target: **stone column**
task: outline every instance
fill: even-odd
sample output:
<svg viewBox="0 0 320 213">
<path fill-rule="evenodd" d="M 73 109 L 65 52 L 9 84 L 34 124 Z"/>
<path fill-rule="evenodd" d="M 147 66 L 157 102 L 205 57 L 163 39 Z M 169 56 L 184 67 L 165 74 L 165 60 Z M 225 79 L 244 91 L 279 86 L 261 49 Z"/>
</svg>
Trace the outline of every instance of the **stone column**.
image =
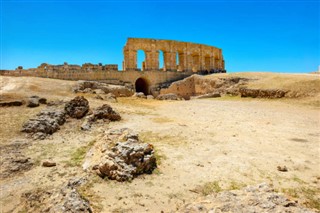
<svg viewBox="0 0 320 213">
<path fill-rule="evenodd" d="M 137 51 L 131 50 L 125 50 L 124 53 L 124 68 L 122 69 L 127 70 L 136 70 L 137 68 Z"/>
</svg>

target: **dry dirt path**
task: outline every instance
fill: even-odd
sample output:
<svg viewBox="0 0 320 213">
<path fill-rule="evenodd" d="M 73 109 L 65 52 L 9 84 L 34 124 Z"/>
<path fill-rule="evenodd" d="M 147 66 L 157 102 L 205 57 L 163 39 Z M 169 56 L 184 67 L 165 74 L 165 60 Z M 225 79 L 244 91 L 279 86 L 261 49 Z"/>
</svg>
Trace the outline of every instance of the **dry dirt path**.
<svg viewBox="0 0 320 213">
<path fill-rule="evenodd" d="M 102 198 L 100 202 L 106 211 L 151 212 L 170 211 L 178 208 L 185 203 L 192 201 L 200 195 L 194 192 L 202 186 L 207 187 L 209 183 L 217 183 L 224 189 L 265 182 L 273 184 L 277 189 L 296 189 L 300 187 L 311 188 L 319 193 L 320 157 L 320 118 L 319 110 L 290 105 L 274 101 L 230 101 L 215 99 L 172 102 L 148 104 L 144 108 L 142 103 L 148 101 L 138 101 L 142 104 L 138 107 L 132 102 L 129 107 L 119 106 L 120 111 L 127 112 L 123 114 L 124 122 L 117 123 L 114 127 L 119 128 L 127 127 L 138 131 L 144 141 L 153 143 L 161 159 L 158 174 L 144 176 L 136 179 L 129 183 L 122 183 L 106 182 L 95 184 L 93 188 L 94 192 Z M 289 172 L 279 172 L 276 167 L 285 165 Z"/>
</svg>

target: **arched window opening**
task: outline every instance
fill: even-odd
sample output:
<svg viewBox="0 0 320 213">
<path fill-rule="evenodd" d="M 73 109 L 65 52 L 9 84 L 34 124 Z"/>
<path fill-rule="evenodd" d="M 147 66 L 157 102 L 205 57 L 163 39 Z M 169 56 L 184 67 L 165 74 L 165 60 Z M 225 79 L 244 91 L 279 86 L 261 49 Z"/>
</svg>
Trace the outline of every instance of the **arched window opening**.
<svg viewBox="0 0 320 213">
<path fill-rule="evenodd" d="M 165 67 L 164 66 L 164 52 L 161 50 L 159 50 L 159 61 L 158 59 L 159 63 L 159 70 L 163 71 Z"/>
<path fill-rule="evenodd" d="M 146 70 L 145 69 L 145 51 L 143 50 L 138 50 L 137 53 L 137 70 L 142 71 Z"/>
</svg>

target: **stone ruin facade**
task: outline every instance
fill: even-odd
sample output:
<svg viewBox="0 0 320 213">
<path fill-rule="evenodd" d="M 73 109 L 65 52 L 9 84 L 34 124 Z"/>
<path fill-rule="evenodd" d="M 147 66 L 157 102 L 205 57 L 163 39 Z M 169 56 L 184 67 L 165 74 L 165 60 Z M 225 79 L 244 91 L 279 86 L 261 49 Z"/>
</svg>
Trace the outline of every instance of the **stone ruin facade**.
<svg viewBox="0 0 320 213">
<path fill-rule="evenodd" d="M 124 53 L 123 70 L 138 70 L 137 57 L 137 51 L 140 50 L 144 51 L 145 55 L 145 59 L 142 64 L 142 71 L 158 70 L 167 71 L 173 71 L 200 72 L 204 71 L 209 72 L 224 72 L 224 61 L 221 49 L 211 46 L 186 42 L 182 42 L 170 40 L 143 39 L 139 38 L 129 38 L 123 50 Z M 159 55 L 162 50 L 163 54 L 163 68 L 159 67 Z"/>
<path fill-rule="evenodd" d="M 145 39 L 137 38 L 128 38 L 127 42 L 123 49 L 124 53 L 123 70 L 118 70 L 118 64 L 96 64 L 86 63 L 81 66 L 65 63 L 61 65 L 52 65 L 45 62 L 36 68 L 24 69 L 21 65 L 15 70 L 0 70 L 0 75 L 11 76 L 29 76 L 69 80 L 77 80 L 100 81 L 111 84 L 122 85 L 129 85 L 137 92 L 142 92 L 146 95 L 160 90 L 160 88 L 165 88 L 173 82 L 187 77 L 194 74 L 225 73 L 225 65 L 221 49 L 206 45 L 168 40 Z M 139 49 L 145 52 L 145 58 L 140 69 L 138 68 L 137 53 Z M 163 67 L 160 67 L 159 59 L 161 50 L 163 53 Z"/>
</svg>

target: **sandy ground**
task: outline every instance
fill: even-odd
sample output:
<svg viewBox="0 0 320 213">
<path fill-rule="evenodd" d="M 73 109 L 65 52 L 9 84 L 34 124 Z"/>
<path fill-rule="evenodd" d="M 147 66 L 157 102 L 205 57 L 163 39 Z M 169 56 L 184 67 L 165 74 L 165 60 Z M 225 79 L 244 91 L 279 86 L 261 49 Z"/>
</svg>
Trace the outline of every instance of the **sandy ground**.
<svg viewBox="0 0 320 213">
<path fill-rule="evenodd" d="M 182 101 L 163 101 L 120 98 L 118 102 L 110 105 L 124 117 L 122 121 L 98 126 L 89 133 L 80 131 L 81 121 L 70 121 L 62 127 L 60 131 L 44 141 L 31 141 L 18 131 L 24 121 L 38 112 L 41 108 L 30 109 L 23 107 L 0 108 L 1 122 L 1 145 L 8 144 L 16 140 L 27 140 L 31 145 L 23 152 L 36 162 L 51 158 L 57 162 L 57 166 L 52 168 L 44 168 L 37 164 L 30 171 L 0 181 L 0 212 L 17 212 L 21 194 L 26 191 L 37 188 L 48 188 L 56 186 L 73 177 L 80 177 L 87 174 L 78 166 L 72 166 L 68 163 L 73 152 L 78 148 L 98 139 L 103 132 L 110 128 L 130 128 L 138 132 L 142 140 L 153 144 L 158 156 L 159 168 L 151 175 L 142 175 L 130 182 L 123 183 L 107 180 L 102 180 L 90 174 L 90 185 L 86 186 L 84 193 L 98 212 L 173 212 L 185 204 L 204 196 L 201 190 L 208 183 L 217 182 L 223 189 L 231 189 L 266 182 L 272 184 L 279 192 L 292 192 L 287 195 L 292 197 L 294 192 L 299 193 L 295 198 L 302 204 L 310 194 L 302 193 L 306 190 L 312 190 L 314 199 L 320 198 L 320 109 L 313 106 L 297 105 L 287 101 L 229 98 Z M 13 94 L 19 97 L 37 94 L 53 99 L 69 99 L 75 96 L 70 89 L 74 82 L 45 79 L 26 78 L 31 84 L 18 82 L 26 82 L 18 78 L 4 78 L 0 86 L 4 98 Z M 87 95 L 91 107 L 102 105 L 105 101 L 93 99 L 93 96 Z M 289 172 L 279 172 L 276 167 L 285 165 Z M 55 90 L 47 89 L 52 86 Z M 42 87 L 48 88 L 43 92 Z M 13 130 L 8 133 L 8 128 Z"/>
</svg>

